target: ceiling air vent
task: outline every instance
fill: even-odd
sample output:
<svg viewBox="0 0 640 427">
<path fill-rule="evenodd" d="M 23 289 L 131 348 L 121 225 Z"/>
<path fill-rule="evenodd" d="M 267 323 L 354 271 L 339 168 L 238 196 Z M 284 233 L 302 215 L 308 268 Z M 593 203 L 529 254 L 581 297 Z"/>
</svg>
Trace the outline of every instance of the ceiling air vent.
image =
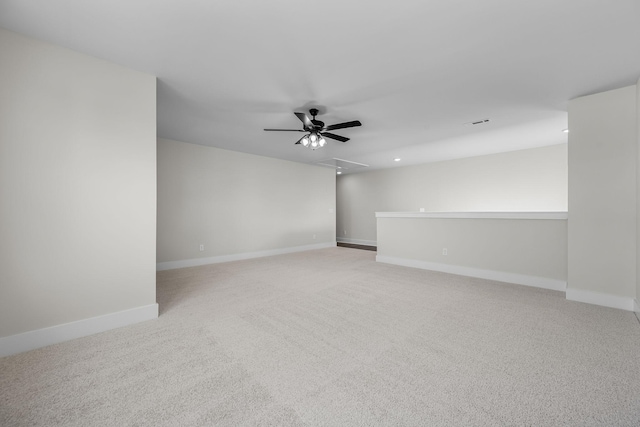
<svg viewBox="0 0 640 427">
<path fill-rule="evenodd" d="M 472 126 L 484 124 L 488 123 L 491 120 L 489 119 L 484 119 L 480 120 L 466 123 L 463 125 L 468 126 Z"/>
<path fill-rule="evenodd" d="M 361 168 L 368 167 L 368 165 L 351 161 L 335 158 L 331 158 L 333 159 L 328 159 L 322 160 L 316 163 L 319 165 L 336 168 L 337 169 L 349 170 Z"/>
</svg>

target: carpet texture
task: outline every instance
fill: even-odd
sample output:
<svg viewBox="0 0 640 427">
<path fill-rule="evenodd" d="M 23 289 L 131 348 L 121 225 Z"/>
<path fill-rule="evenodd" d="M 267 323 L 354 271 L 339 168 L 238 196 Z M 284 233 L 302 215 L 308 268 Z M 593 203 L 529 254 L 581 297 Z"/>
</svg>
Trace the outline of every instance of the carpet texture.
<svg viewBox="0 0 640 427">
<path fill-rule="evenodd" d="M 564 293 L 376 263 L 375 253 L 347 248 L 333 248 L 287 255 L 159 272 L 158 285 L 159 319 L 0 359 L 0 425 L 5 426 L 372 426 L 376 425 L 529 426 L 640 426 L 640 324 L 633 313 L 564 300 Z"/>
</svg>

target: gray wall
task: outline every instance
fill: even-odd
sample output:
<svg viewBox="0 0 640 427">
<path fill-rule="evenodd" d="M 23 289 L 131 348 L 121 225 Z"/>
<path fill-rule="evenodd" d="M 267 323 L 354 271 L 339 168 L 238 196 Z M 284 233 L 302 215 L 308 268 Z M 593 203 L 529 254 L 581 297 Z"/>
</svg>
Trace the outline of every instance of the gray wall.
<svg viewBox="0 0 640 427">
<path fill-rule="evenodd" d="M 163 139 L 158 139 L 158 236 L 157 263 L 165 263 L 175 261 L 266 251 L 335 242 L 335 171 L 332 169 Z M 204 252 L 198 249 L 204 244 Z"/>
<path fill-rule="evenodd" d="M 569 216 L 568 239 L 568 289 L 600 293 L 623 297 L 636 298 L 636 190 L 637 136 L 636 85 L 619 89 L 575 99 L 569 103 Z"/>
<path fill-rule="evenodd" d="M 636 88 L 636 132 L 637 138 L 636 149 L 637 155 L 636 168 L 636 232 L 637 236 L 636 241 L 636 284 L 635 307 L 636 312 L 640 312 L 640 80 L 639 78 Z"/>
<path fill-rule="evenodd" d="M 447 218 L 445 213 L 442 218 L 419 217 L 417 213 L 415 217 L 381 217 L 377 218 L 378 230 L 378 260 L 394 263 L 398 262 L 417 267 L 423 264 L 425 268 L 465 275 L 470 270 L 479 277 L 550 288 L 557 290 L 564 290 L 567 278 L 567 219 L 530 219 L 525 216 L 514 215 L 512 219 L 480 218 Z M 410 261 L 418 261 L 414 266 Z"/>
<path fill-rule="evenodd" d="M 424 208 L 427 212 L 512 211 L 567 211 L 567 148 L 566 144 L 462 159 L 339 176 L 337 180 L 337 236 L 340 240 L 367 243 L 376 241 L 376 227 L 375 212 L 414 211 Z"/>
<path fill-rule="evenodd" d="M 0 268 L 0 338 L 61 324 L 144 306 L 155 305 L 155 258 L 156 120 L 155 77 L 126 69 L 110 63 L 0 29 Z"/>
</svg>

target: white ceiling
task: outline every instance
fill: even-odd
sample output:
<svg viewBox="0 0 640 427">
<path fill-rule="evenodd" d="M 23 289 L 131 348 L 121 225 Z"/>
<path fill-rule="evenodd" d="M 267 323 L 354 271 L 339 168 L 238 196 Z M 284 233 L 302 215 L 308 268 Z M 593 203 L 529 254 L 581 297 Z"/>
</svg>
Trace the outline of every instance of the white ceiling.
<svg viewBox="0 0 640 427">
<path fill-rule="evenodd" d="M 0 26 L 5 28 L 158 76 L 158 136 L 182 141 L 308 163 L 335 157 L 382 168 L 528 148 L 566 142 L 567 100 L 580 96 L 633 84 L 640 78 L 640 0 L 325 0 L 312 2 L 301 0 L 121 0 L 99 1 L 73 0 L 0 0 Z M 334 132 L 352 138 L 346 145 L 329 139 L 328 147 L 315 151 L 294 144 L 301 134 L 290 132 L 263 132 L 263 128 L 301 128 L 294 111 L 308 112 L 309 107 L 319 107 L 326 124 L 360 119 L 364 126 Z M 492 121 L 480 126 L 463 126 L 468 122 L 488 118 Z"/>
</svg>

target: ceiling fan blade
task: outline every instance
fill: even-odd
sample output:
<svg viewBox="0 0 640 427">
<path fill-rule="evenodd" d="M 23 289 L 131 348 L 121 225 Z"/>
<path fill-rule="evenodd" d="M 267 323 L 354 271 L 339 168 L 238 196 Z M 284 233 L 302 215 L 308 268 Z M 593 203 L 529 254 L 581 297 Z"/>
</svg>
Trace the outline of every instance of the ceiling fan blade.
<svg viewBox="0 0 640 427">
<path fill-rule="evenodd" d="M 305 132 L 304 130 L 300 130 L 296 129 L 297 130 L 289 129 L 264 129 L 264 131 L 288 131 L 301 132 Z"/>
<path fill-rule="evenodd" d="M 325 127 L 326 130 L 333 130 L 346 128 L 360 126 L 362 125 L 361 122 L 356 120 L 357 121 L 353 121 L 347 122 L 331 125 Z"/>
<path fill-rule="evenodd" d="M 302 121 L 305 130 L 308 129 L 313 129 L 314 127 L 313 123 L 311 121 L 306 115 L 306 114 L 298 112 L 293 113 Z"/>
<path fill-rule="evenodd" d="M 340 141 L 341 142 L 346 142 L 350 140 L 350 138 L 348 138 L 338 135 L 326 132 L 322 132 L 321 135 L 327 138 L 329 138 Z"/>
</svg>

